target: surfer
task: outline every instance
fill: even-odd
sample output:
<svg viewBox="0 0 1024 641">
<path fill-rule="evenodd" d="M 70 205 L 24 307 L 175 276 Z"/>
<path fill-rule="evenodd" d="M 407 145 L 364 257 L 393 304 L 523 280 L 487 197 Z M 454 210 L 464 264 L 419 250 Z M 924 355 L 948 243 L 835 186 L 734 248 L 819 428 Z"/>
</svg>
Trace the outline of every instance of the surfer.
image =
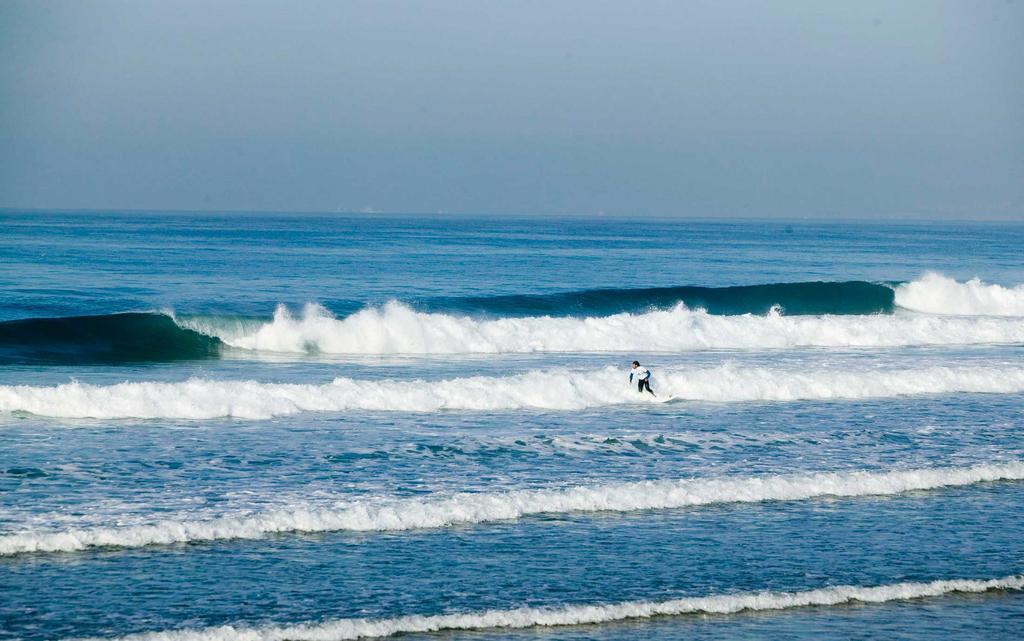
<svg viewBox="0 0 1024 641">
<path fill-rule="evenodd" d="M 642 367 L 638 361 L 633 361 L 629 379 L 631 383 L 636 378 L 638 385 L 638 392 L 643 393 L 645 390 L 655 397 L 656 395 L 650 387 L 650 381 L 651 373 L 649 369 Z"/>
</svg>

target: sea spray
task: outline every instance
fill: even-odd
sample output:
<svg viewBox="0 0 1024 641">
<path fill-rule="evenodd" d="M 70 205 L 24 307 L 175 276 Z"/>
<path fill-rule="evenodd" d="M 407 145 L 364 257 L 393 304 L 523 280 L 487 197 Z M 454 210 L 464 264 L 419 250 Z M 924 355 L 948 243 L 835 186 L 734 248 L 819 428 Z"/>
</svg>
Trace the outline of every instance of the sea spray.
<svg viewBox="0 0 1024 641">
<path fill-rule="evenodd" d="M 670 309 L 636 314 L 625 313 L 600 317 L 536 317 L 487 319 L 417 311 L 396 301 L 377 307 L 367 308 L 344 318 L 335 318 L 324 307 L 310 304 L 297 315 L 281 305 L 272 319 L 247 335 L 231 331 L 217 337 L 236 348 L 274 352 L 344 354 L 439 354 L 563 352 L 680 352 L 717 348 L 746 349 L 775 349 L 805 347 L 889 347 L 919 345 L 1024 343 L 1024 324 L 1015 319 L 940 317 L 914 314 L 853 316 L 787 316 L 775 310 L 765 315 L 718 316 L 680 304 Z M 202 331 L 217 331 L 213 325 L 205 324 Z"/>
<path fill-rule="evenodd" d="M 1024 284 L 1013 287 L 1005 287 L 995 284 L 987 284 L 976 278 L 962 283 L 936 273 L 929 273 L 921 278 L 911 282 L 898 285 L 895 289 L 895 303 L 904 309 L 935 314 L 1013 316 L 1024 317 Z"/>
</svg>

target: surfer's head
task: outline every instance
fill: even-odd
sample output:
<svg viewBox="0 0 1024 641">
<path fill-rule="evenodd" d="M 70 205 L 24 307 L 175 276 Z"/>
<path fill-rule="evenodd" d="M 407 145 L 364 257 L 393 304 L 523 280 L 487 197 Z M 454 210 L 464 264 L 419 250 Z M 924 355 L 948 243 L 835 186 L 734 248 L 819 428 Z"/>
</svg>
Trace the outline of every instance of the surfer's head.
<svg viewBox="0 0 1024 641">
<path fill-rule="evenodd" d="M 640 363 L 637 361 L 633 361 L 632 364 L 633 367 L 639 367 Z"/>
</svg>

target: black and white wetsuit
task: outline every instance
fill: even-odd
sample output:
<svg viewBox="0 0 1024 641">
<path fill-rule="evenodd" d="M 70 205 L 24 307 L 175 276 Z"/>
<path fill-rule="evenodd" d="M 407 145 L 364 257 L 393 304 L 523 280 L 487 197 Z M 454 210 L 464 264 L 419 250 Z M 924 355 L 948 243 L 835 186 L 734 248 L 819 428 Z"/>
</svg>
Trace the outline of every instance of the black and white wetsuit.
<svg viewBox="0 0 1024 641">
<path fill-rule="evenodd" d="M 642 392 L 646 391 L 654 395 L 654 393 L 650 386 L 651 371 L 642 366 L 632 368 L 630 375 L 630 380 L 631 382 L 636 378 L 638 386 L 638 392 L 642 393 Z"/>
</svg>

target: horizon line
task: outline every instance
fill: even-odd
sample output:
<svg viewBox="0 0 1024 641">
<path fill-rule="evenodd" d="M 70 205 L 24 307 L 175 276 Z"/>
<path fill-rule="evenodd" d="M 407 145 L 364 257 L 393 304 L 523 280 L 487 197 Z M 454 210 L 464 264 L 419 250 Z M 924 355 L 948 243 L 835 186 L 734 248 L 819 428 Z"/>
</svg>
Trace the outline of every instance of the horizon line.
<svg viewBox="0 0 1024 641">
<path fill-rule="evenodd" d="M 515 213 L 478 211 L 389 211 L 368 209 L 351 210 L 206 209 L 58 207 L 34 207 L 0 206 L 0 212 L 33 214 L 42 213 L 89 214 L 94 213 L 117 214 L 161 214 L 313 216 L 443 218 L 466 218 L 543 219 L 634 220 L 640 215 L 645 220 L 659 221 L 726 222 L 755 221 L 764 222 L 863 223 L 940 223 L 963 222 L 990 223 L 1024 223 L 1024 213 L 1003 216 L 990 214 L 976 215 L 968 217 L 962 214 L 946 213 L 941 214 L 904 212 L 888 214 L 863 214 L 858 217 L 850 215 L 805 215 L 729 214 L 719 215 L 646 213 L 570 212 L 545 213 L 537 212 L 519 212 Z"/>
</svg>

